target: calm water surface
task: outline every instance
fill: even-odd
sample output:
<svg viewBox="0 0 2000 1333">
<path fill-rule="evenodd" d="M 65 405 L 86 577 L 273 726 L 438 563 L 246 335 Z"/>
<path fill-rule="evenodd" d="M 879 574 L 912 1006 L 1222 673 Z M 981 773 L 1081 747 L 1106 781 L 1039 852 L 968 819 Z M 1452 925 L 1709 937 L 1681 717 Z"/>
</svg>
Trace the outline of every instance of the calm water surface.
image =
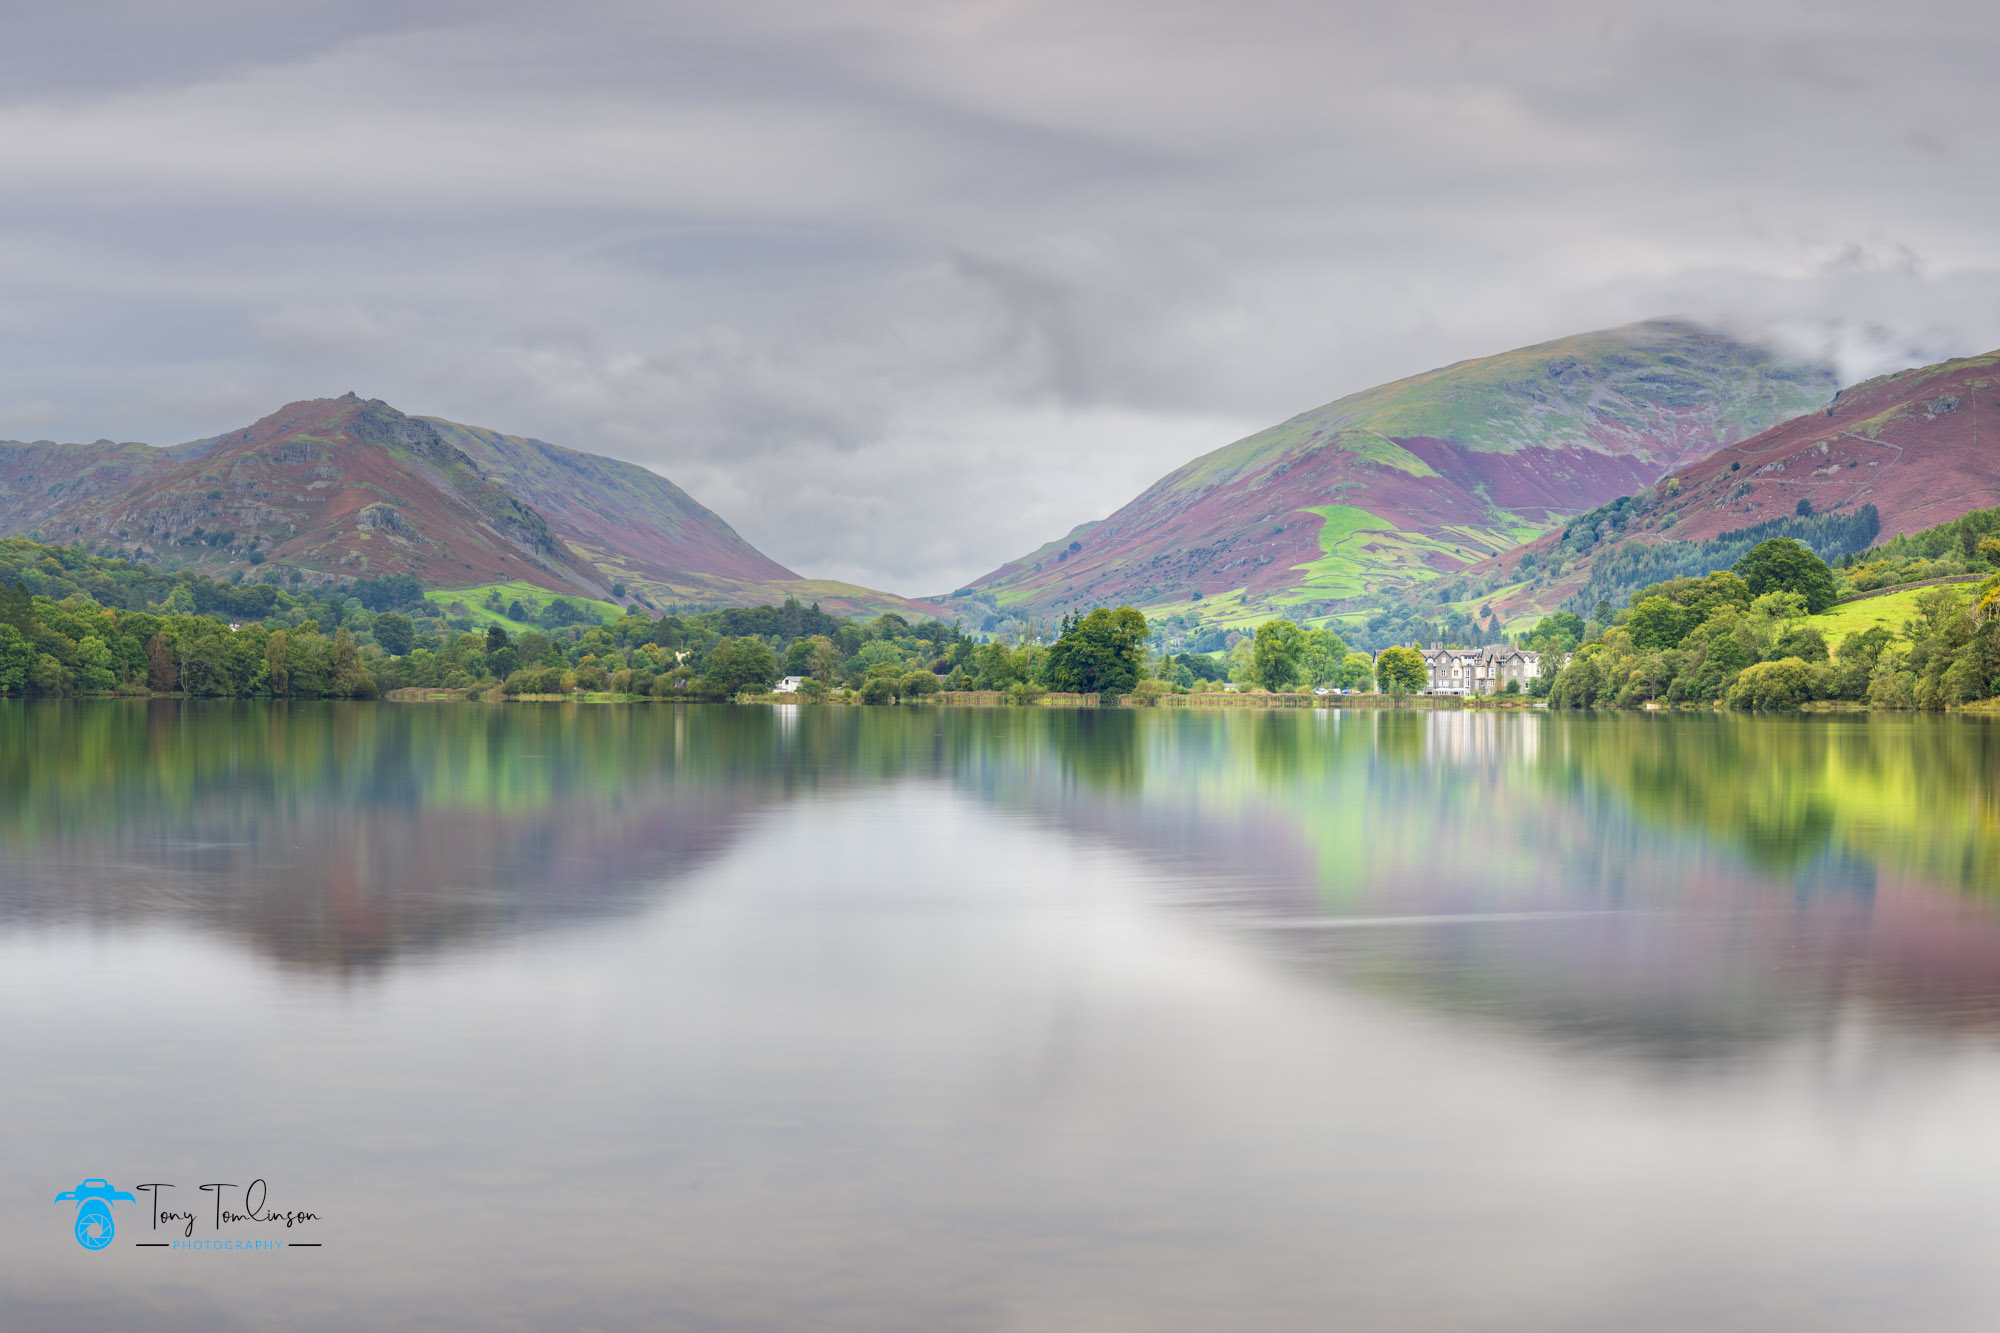
<svg viewBox="0 0 2000 1333">
<path fill-rule="evenodd" d="M 2000 1310 L 2000 728 L 1972 718 L 1576 717 L 1447 713 L 1077 713 L 1011 710 L 100 704 L 0 704 L 0 1327 L 10 1329 L 1420 1330 L 1993 1329 Z M 151 1249 L 142 1205 L 119 1204 L 114 1245 L 86 1252 L 53 1195 L 87 1177 L 178 1185 L 167 1206 L 208 1207 L 196 1184 L 266 1179 L 278 1206 L 312 1209 L 319 1248 L 250 1253 Z"/>
</svg>

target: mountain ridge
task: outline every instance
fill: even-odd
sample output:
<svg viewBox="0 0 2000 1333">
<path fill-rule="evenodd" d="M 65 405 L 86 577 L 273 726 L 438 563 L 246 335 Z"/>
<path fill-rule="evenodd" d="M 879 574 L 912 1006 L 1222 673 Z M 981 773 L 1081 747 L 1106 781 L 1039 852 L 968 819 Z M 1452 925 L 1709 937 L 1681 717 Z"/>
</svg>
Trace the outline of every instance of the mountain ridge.
<svg viewBox="0 0 2000 1333">
<path fill-rule="evenodd" d="M 1633 493 L 1608 514 L 1595 511 L 1478 566 L 1472 573 L 1505 581 L 1490 601 L 1507 618 L 1550 611 L 1589 588 L 1593 597 L 1627 590 L 1675 561 L 1685 563 L 1738 532 L 1791 527 L 1811 543 L 1810 528 L 1841 528 L 1845 536 L 1821 552 L 1834 555 L 1929 527 L 2000 501 L 2000 350 L 1898 371 L 1847 387 L 1821 410 L 1794 417 L 1671 471 L 1655 485 Z M 1872 506 L 1874 524 L 1840 523 Z"/>
<path fill-rule="evenodd" d="M 201 569 L 271 562 L 338 578 L 407 573 L 428 584 L 461 577 L 467 585 L 518 578 L 554 589 L 601 597 L 609 584 L 554 536 L 542 515 L 484 477 L 466 454 L 446 443 L 429 424 L 351 393 L 341 398 L 292 402 L 245 428 L 169 448 L 129 469 L 107 470 L 103 445 L 37 450 L 1 471 L 0 520 L 9 531 L 29 531 L 31 514 L 52 535 L 156 558 L 164 553 Z M 73 464 L 73 476 L 42 487 L 42 497 L 57 504 L 35 506 L 30 468 Z M 113 446 L 117 457 L 132 459 L 131 446 Z"/>
<path fill-rule="evenodd" d="M 323 579 L 409 574 L 429 588 L 456 589 L 519 580 L 566 594 L 611 600 L 615 584 L 648 603 L 751 604 L 797 596 L 838 612 L 930 611 L 928 604 L 836 581 L 805 579 L 759 551 L 670 480 L 635 464 L 435 417 L 409 416 L 383 402 L 349 395 L 290 403 L 244 428 L 172 446 L 0 442 L 0 534 L 39 533 L 226 575 L 268 565 Z"/>
<path fill-rule="evenodd" d="M 1367 596 L 1437 581 L 1516 547 L 1557 516 L 1576 513 L 1648 484 L 1676 465 L 1828 401 L 1838 386 L 1832 369 L 1678 320 L 1652 320 L 1460 362 L 1346 396 L 1192 460 L 1164 476 L 1119 509 L 984 575 L 961 590 L 1014 614 L 1051 614 L 1114 600 L 1194 620 L 1249 619 L 1274 612 L 1315 619 L 1353 610 Z"/>
</svg>

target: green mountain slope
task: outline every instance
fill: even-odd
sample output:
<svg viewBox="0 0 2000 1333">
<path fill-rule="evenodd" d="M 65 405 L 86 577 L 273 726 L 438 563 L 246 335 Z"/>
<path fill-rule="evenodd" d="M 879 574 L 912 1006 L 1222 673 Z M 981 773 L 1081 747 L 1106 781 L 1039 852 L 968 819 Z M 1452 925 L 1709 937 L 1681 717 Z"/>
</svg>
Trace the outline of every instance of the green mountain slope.
<svg viewBox="0 0 2000 1333">
<path fill-rule="evenodd" d="M 1278 612 L 1312 620 L 1360 610 L 1389 593 L 1436 581 L 1526 541 L 1551 522 L 1640 489 L 1673 467 L 1829 401 L 1838 385 L 1830 366 L 1790 361 L 1767 349 L 1676 321 L 1650 321 L 1460 363 L 1348 396 L 1206 455 L 1169 474 L 1123 508 L 973 582 L 970 593 L 1008 614 L 1054 614 L 1085 606 L 1121 602 L 1199 622 L 1246 619 Z"/>
<path fill-rule="evenodd" d="M 1843 390 L 1831 403 L 1675 468 L 1655 485 L 1636 489 L 1618 502 L 1590 512 L 1474 571 L 1474 578 L 1495 585 L 1491 603 L 1509 620 L 1566 606 L 1588 613 L 1600 599 L 1621 605 L 1631 590 L 1662 579 L 1726 567 L 1755 541 L 1770 536 L 1794 536 L 1830 559 L 1906 533 L 1917 533 L 2000 500 L 2000 350 L 1883 376 Z"/>
</svg>

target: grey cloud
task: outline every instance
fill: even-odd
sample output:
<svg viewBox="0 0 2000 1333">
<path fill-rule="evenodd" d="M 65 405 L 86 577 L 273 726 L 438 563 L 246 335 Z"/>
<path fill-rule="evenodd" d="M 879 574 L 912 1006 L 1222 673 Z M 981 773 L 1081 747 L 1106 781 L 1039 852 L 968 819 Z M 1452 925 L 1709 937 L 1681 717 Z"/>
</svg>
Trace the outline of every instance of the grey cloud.
<svg viewBox="0 0 2000 1333">
<path fill-rule="evenodd" d="M 1599 4 L 1377 6 L 1175 0 L 638 4 L 259 5 L 211 2 L 25 13 L 9 26 L 20 74 L 0 90 L 0 167 L 20 204 L 0 216 L 0 431 L 74 438 L 190 439 L 228 428 L 294 397 L 357 390 L 407 407 L 629 457 L 671 475 L 793 568 L 915 592 L 944 590 L 1110 508 L 1191 455 L 1340 394 L 1466 356 L 1661 313 L 1706 319 L 1838 358 L 1851 376 L 2000 345 L 2000 245 L 1991 228 L 2000 146 L 1985 132 L 2000 21 L 1987 5 Z"/>
</svg>

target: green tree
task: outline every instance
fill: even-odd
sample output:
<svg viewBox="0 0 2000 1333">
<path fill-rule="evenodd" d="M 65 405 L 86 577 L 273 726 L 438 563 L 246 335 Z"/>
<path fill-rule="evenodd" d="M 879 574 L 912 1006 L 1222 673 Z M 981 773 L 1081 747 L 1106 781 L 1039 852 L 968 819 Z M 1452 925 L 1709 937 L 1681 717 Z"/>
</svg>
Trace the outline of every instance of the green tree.
<svg viewBox="0 0 2000 1333">
<path fill-rule="evenodd" d="M 1884 650 L 1894 642 L 1894 636 L 1886 627 L 1875 625 L 1864 631 L 1848 635 L 1837 647 L 1836 697 L 1851 700 L 1865 700 L 1876 667 Z"/>
<path fill-rule="evenodd" d="M 1657 651 L 1675 648 L 1703 619 L 1694 608 L 1680 605 L 1663 596 L 1655 595 L 1635 602 L 1625 627 L 1631 637 L 1634 647 L 1642 651 Z"/>
<path fill-rule="evenodd" d="M 1190 685 L 1197 681 L 1222 682 L 1228 679 L 1228 669 L 1224 663 L 1213 656 L 1195 653 L 1183 653 L 1176 659 L 1175 676 L 1177 683 Z M 1188 679 L 1182 680 L 1181 673 L 1186 673 Z"/>
<path fill-rule="evenodd" d="M 1421 655 L 1414 649 L 1399 646 L 1387 649 L 1378 655 L 1375 664 L 1375 675 L 1388 692 L 1398 696 L 1422 691 L 1428 685 L 1428 674 Z"/>
<path fill-rule="evenodd" d="M 231 693 L 228 655 L 219 633 L 195 631 L 184 633 L 179 645 L 179 654 L 182 687 L 193 697 L 226 697 Z"/>
<path fill-rule="evenodd" d="M 1780 710 L 1796 709 L 1800 704 L 1823 696 L 1832 675 L 1823 668 L 1816 669 L 1801 659 L 1794 657 L 1749 665 L 1741 673 L 1727 695 L 1729 706 L 1738 709 Z"/>
<path fill-rule="evenodd" d="M 829 638 L 823 635 L 816 635 L 800 642 L 806 645 L 806 649 L 803 674 L 823 682 L 830 683 L 836 679 L 840 671 L 841 657 L 838 649 Z"/>
<path fill-rule="evenodd" d="M 24 692 L 36 657 L 32 646 L 12 623 L 0 619 L 0 694 L 18 694 Z"/>
<path fill-rule="evenodd" d="M 1307 685 L 1315 687 L 1323 687 L 1335 684 L 1349 651 L 1347 644 L 1336 634 L 1327 628 L 1306 631 L 1300 661 L 1300 671 Z"/>
<path fill-rule="evenodd" d="M 1043 680 L 1049 689 L 1060 691 L 1114 696 L 1128 692 L 1139 680 L 1148 632 L 1145 616 L 1130 606 L 1113 609 L 1097 608 L 1082 618 L 1068 621 L 1058 640 L 1050 648 L 1043 664 Z"/>
<path fill-rule="evenodd" d="M 1962 600 L 1957 588 L 1950 586 L 1939 586 L 1918 591 L 1913 600 L 1915 616 L 1905 629 L 1911 639 L 1932 637 L 1942 633 L 1947 625 L 1959 612 L 1962 606 Z"/>
<path fill-rule="evenodd" d="M 1282 619 L 1263 622 L 1256 630 L 1251 651 L 1250 675 L 1254 684 L 1275 693 L 1288 689 L 1299 678 L 1302 658 L 1306 648 L 1305 636 L 1295 623 Z"/>
<path fill-rule="evenodd" d="M 334 697 L 359 699 L 374 698 L 378 691 L 376 682 L 361 662 L 358 648 L 348 631 L 344 627 L 336 632 L 331 655 L 332 678 L 330 685 Z"/>
<path fill-rule="evenodd" d="M 770 648 L 755 637 L 724 638 L 709 652 L 701 679 L 701 692 L 712 696 L 726 698 L 747 690 L 767 690 L 777 679 L 777 662 Z"/>
<path fill-rule="evenodd" d="M 1351 652 L 1344 657 L 1334 683 L 1342 689 L 1364 692 L 1372 692 L 1374 688 L 1374 663 L 1365 653 Z"/>
<path fill-rule="evenodd" d="M 384 652 L 392 656 L 404 656 L 410 652 L 414 641 L 415 628 L 413 622 L 407 617 L 398 613 L 383 613 L 376 616 L 373 630 L 376 641 Z"/>
<path fill-rule="evenodd" d="M 58 659 L 47 653 L 37 654 L 28 670 L 28 685 L 31 691 L 38 694 L 54 696 L 66 693 L 70 683 L 68 674 Z"/>
<path fill-rule="evenodd" d="M 1543 652 L 1567 653 L 1574 650 L 1581 641 L 1585 632 L 1585 623 L 1578 615 L 1565 611 L 1560 611 L 1543 618 L 1523 639 L 1523 647 Z"/>
<path fill-rule="evenodd" d="M 92 635 L 79 640 L 76 650 L 76 686 L 80 691 L 98 693 L 108 692 L 116 686 L 117 680 L 110 651 L 102 638 Z"/>
<path fill-rule="evenodd" d="M 266 642 L 265 652 L 267 684 L 273 698 L 286 698 L 290 696 L 289 637 L 285 630 L 280 629 L 271 633 Z"/>
<path fill-rule="evenodd" d="M 7 624 L 15 628 L 24 640 L 34 635 L 36 621 L 32 597 L 24 583 L 17 581 L 0 594 L 0 624 Z"/>
<path fill-rule="evenodd" d="M 1800 622 L 1788 625 L 1777 637 L 1774 647 L 1775 654 L 1781 658 L 1798 658 L 1810 663 L 1816 662 L 1823 663 L 1829 660 L 1828 646 L 1821 631 L 1814 626 Z"/>
<path fill-rule="evenodd" d="M 289 635 L 288 658 L 291 697 L 313 699 L 324 697 L 330 692 L 332 677 L 331 643 L 319 632 L 316 622 L 307 621 Z"/>
<path fill-rule="evenodd" d="M 938 693 L 941 687 L 937 676 L 929 670 L 919 669 L 906 674 L 899 680 L 899 693 L 905 699 L 922 697 Z"/>
<path fill-rule="evenodd" d="M 865 671 L 870 671 L 879 666 L 888 665 L 896 667 L 899 675 L 907 665 L 906 656 L 894 643 L 883 640 L 872 640 L 862 645 L 855 655 L 857 664 Z"/>
<path fill-rule="evenodd" d="M 1590 709 L 1605 692 L 1607 683 L 1600 659 L 1604 656 L 1602 640 L 1587 643 L 1578 649 L 1558 675 L 1551 681 L 1549 695 L 1551 706 L 1557 708 Z"/>
<path fill-rule="evenodd" d="M 1819 614 L 1831 606 L 1838 595 L 1835 579 L 1830 567 L 1808 547 L 1791 538 L 1772 538 L 1756 545 L 1732 566 L 1732 571 L 1742 578 L 1753 597 L 1772 591 L 1789 591 L 1805 597 L 1810 614 Z"/>
</svg>

